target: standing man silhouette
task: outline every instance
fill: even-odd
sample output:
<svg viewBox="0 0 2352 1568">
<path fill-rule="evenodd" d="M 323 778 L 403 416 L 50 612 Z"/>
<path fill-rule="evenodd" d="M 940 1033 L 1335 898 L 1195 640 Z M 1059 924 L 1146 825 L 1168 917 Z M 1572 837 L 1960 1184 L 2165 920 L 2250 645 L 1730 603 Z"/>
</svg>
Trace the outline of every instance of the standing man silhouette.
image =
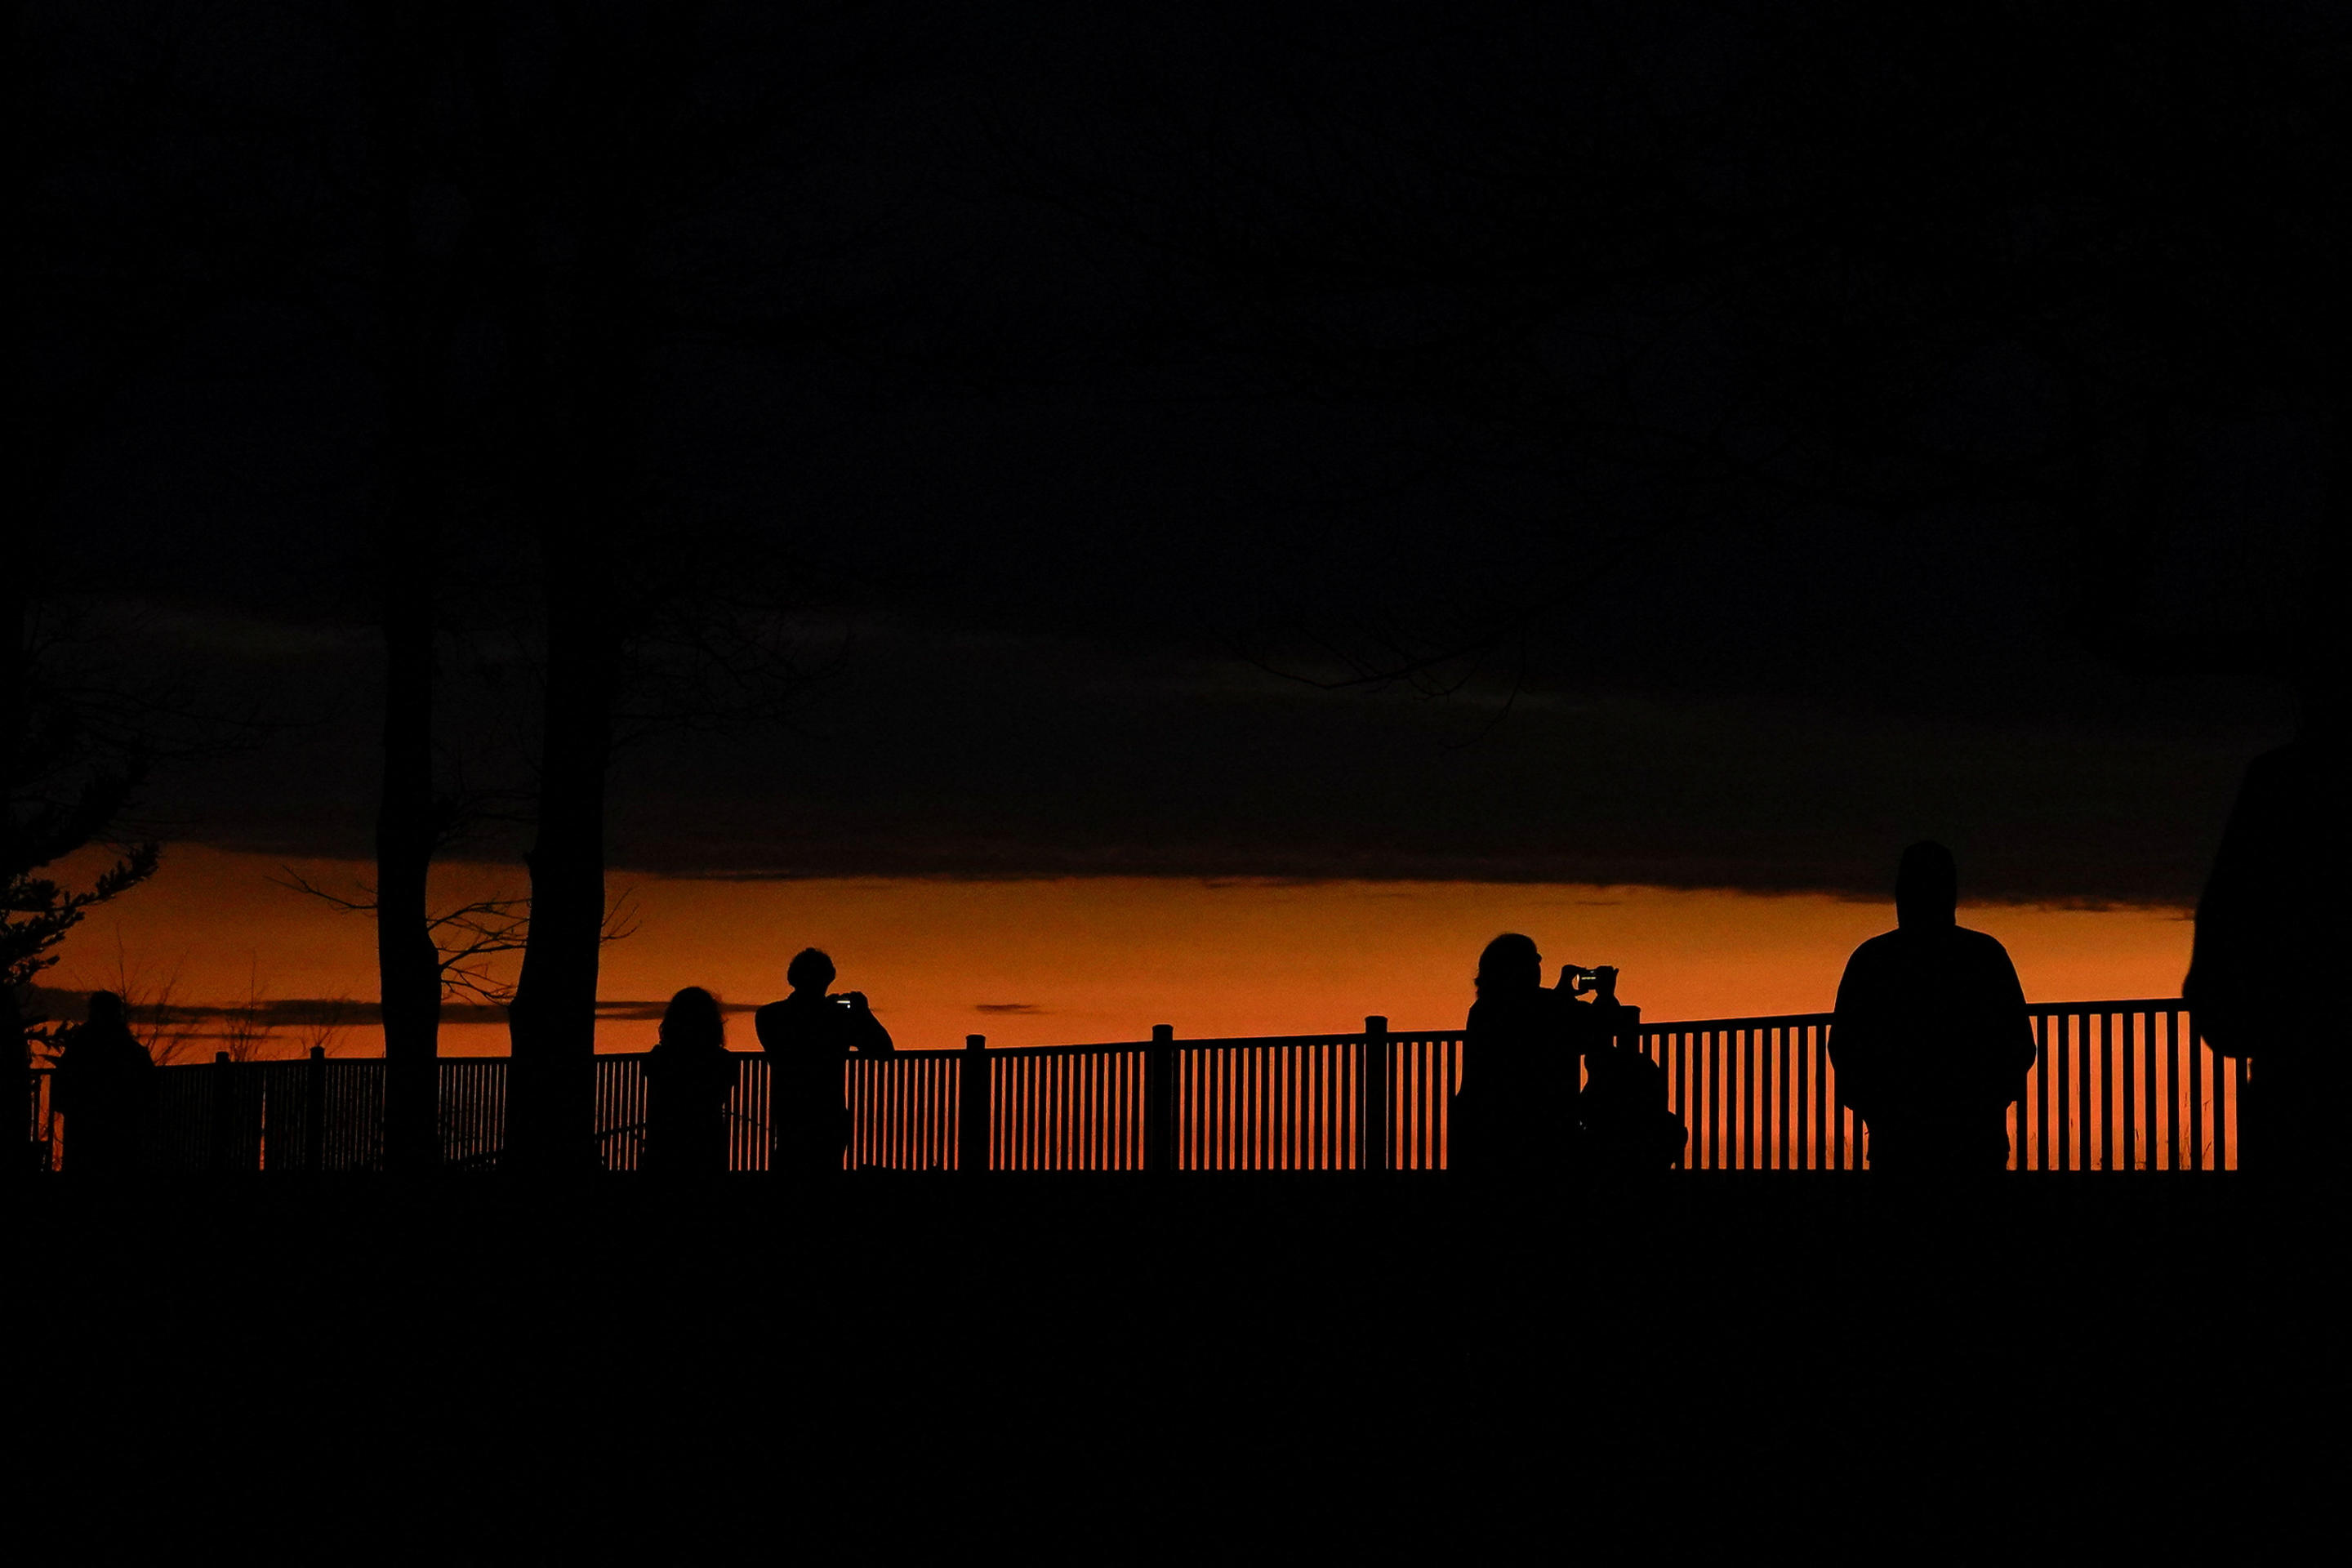
<svg viewBox="0 0 2352 1568">
<path fill-rule="evenodd" d="M 148 1163 L 155 1095 L 153 1061 L 131 1031 L 121 996 L 102 990 L 89 995 L 85 1021 L 67 1032 L 54 1079 L 54 1106 L 66 1119 L 65 1170 L 115 1177 L 136 1173 Z"/>
<path fill-rule="evenodd" d="M 849 1112 L 843 1097 L 843 1063 L 850 1054 L 889 1055 L 895 1048 L 887 1031 L 872 1014 L 863 992 L 828 996 L 826 993 L 837 972 L 828 954 L 810 947 L 796 954 L 786 970 L 792 994 L 755 1013 L 755 1031 L 770 1063 L 771 1118 L 774 1139 L 772 1170 L 782 1174 L 813 1176 L 839 1170 L 849 1131 Z"/>
<path fill-rule="evenodd" d="M 2352 766 L 2347 766 L 2344 692 L 2315 686 L 2306 690 L 2295 741 L 2255 759 L 2246 770 L 2197 912 L 2191 966 L 2182 988 L 2199 1031 L 2217 1052 L 2250 1058 L 2251 1077 L 2240 1111 L 2239 1167 L 2315 1177 L 2336 1174 L 2347 1098 L 2352 1095 L 2352 1030 L 2347 1030 L 2339 985 L 2352 933 Z"/>
<path fill-rule="evenodd" d="M 1905 849 L 1896 879 L 1897 929 L 1865 941 L 1850 958 L 1838 991 L 1829 1047 L 1840 1100 L 1868 1123 L 1872 1168 L 1899 1171 L 2000 1170 L 2009 1157 L 2006 1107 L 2019 1098 L 2037 1052 L 2020 982 L 2007 952 L 1996 938 L 1957 925 L 1957 867 L 1948 848 L 1925 840 Z"/>
</svg>

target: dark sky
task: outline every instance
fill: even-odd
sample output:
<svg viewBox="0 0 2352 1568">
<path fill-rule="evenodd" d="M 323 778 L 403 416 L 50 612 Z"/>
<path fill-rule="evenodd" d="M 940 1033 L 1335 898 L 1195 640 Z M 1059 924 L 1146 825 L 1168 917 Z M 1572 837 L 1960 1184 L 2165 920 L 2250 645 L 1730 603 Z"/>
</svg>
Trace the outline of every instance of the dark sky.
<svg viewBox="0 0 2352 1568">
<path fill-rule="evenodd" d="M 667 310 L 635 425 L 646 499 L 633 571 L 688 585 L 664 602 L 754 616 L 800 662 L 782 721 L 655 730 L 617 761 L 611 843 L 618 868 L 718 876 L 1098 874 L 1559 879 L 1877 892 L 1902 842 L 1946 837 L 1978 895 L 2086 901 L 2191 900 L 2243 761 L 2284 736 L 2294 710 L 2275 664 L 2227 652 L 2301 613 L 2300 568 L 2329 508 L 2336 404 L 2246 322 L 2115 300 L 2178 278 L 2126 266 L 2169 243 L 2032 271 L 2025 305 L 1874 234 L 2065 223 L 2051 190 L 2004 192 L 2017 150 L 1845 170 L 1826 196 L 1757 135 L 1841 100 L 1790 88 L 1785 39 L 1738 7 L 1465 16 L 1444 28 L 1355 9 L 1295 24 L 1207 11 L 1176 22 L 896 10 L 786 28 L 720 8 L 696 92 L 720 107 L 765 82 L 796 96 L 727 167 L 692 163 L 644 249 Z M 28 377 L 87 416 L 42 435 L 59 468 L 37 521 L 49 598 L 83 617 L 71 658 L 204 707 L 271 720 L 257 744 L 159 772 L 145 813 L 163 835 L 283 855 L 366 853 L 374 787 L 371 531 L 384 502 L 382 397 L 362 340 L 371 278 L 345 201 L 363 47 L 333 9 L 253 6 L 194 20 L 133 7 L 48 18 Z M 447 551 L 448 769 L 508 805 L 528 794 L 533 564 L 483 485 Z M 451 395 L 495 469 L 501 347 L 487 324 L 452 335 Z M 1794 308 L 1839 268 L 1878 290 L 1824 327 Z M 1408 652 L 1467 646 L 1412 679 L 1332 685 L 1382 663 L 1384 633 Z M 1940 376 L 1892 437 L 1850 403 Z M 2146 449 L 2067 447 L 2082 406 L 2149 438 Z M 509 49 L 524 80 L 555 58 L 526 16 Z M 2078 177 L 2104 201 L 2135 165 L 2128 147 Z M 1864 331 L 1921 348 L 1903 363 L 1828 341 Z M 1644 180 L 1716 205 L 1690 233 Z M 524 826 L 491 819 L 470 852 L 514 855 Z M 1852 217 L 1865 230 L 1831 262 L 1806 246 Z M 1960 80 L 1932 83 L 1964 106 L 2018 85 Z M 2252 23 L 2317 51 L 2291 8 Z M 2263 238 L 2211 265 L 2236 289 Z M 2189 202 L 2229 170 L 2198 167 L 2172 195 Z"/>
</svg>

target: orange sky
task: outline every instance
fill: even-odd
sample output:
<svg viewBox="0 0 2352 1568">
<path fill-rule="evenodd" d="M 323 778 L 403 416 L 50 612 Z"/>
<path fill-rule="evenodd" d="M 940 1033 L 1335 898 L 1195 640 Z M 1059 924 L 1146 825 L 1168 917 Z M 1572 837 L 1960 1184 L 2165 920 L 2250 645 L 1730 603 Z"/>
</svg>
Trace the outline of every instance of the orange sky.
<svg viewBox="0 0 2352 1568">
<path fill-rule="evenodd" d="M 1621 994 L 1656 1020 L 1827 1009 L 1847 952 L 1893 921 L 1891 903 L 1632 888 L 1444 883 L 1209 883 L 1181 879 L 709 881 L 615 879 L 633 889 L 643 915 L 638 933 L 606 949 L 602 992 L 609 999 L 662 998 L 684 984 L 705 984 L 730 1002 L 762 1002 L 781 994 L 782 964 L 803 944 L 826 947 L 842 968 L 836 989 L 861 988 L 904 1047 L 943 1047 L 976 1031 L 1004 1046 L 1138 1037 L 1161 1021 L 1192 1037 L 1348 1030 L 1374 1012 L 1408 1029 L 1460 1026 L 1479 948 L 1505 929 L 1533 934 L 1549 962 L 1621 966 Z M 183 1000 L 223 1003 L 243 997 L 251 974 L 272 997 L 373 996 L 372 925 L 270 883 L 278 861 L 179 845 L 152 882 L 98 912 L 69 940 L 49 984 L 83 990 L 112 982 L 119 949 L 135 977 L 177 973 Z M 2192 930 L 2181 910 L 1963 907 L 1962 921 L 2005 942 L 2034 1001 L 2177 995 Z M 460 864 L 438 874 L 440 893 L 521 886 L 520 871 Z M 451 1054 L 504 1050 L 502 1027 L 467 1025 L 444 1032 Z M 631 1019 L 601 1026 L 600 1049 L 645 1049 L 654 1026 Z M 367 869 L 356 863 L 302 862 L 312 880 L 350 882 Z M 369 1031 L 353 1031 L 342 1048 L 362 1054 L 380 1048 Z M 751 1048 L 748 1026 L 737 1023 L 732 1045 Z"/>
</svg>

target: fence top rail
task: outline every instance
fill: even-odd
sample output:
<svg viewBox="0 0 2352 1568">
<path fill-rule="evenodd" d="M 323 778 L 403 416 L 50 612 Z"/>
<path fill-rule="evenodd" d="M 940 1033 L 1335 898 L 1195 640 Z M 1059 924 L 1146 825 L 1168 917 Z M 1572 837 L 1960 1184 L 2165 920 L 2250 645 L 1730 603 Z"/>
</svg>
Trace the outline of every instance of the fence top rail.
<svg viewBox="0 0 2352 1568">
<path fill-rule="evenodd" d="M 2091 1015 L 2157 1012 L 2188 1012 L 2189 1006 L 2183 998 L 2168 998 L 2110 1000 L 2055 1003 L 2027 1003 L 2027 1009 L 2030 1014 L 2044 1016 L 2067 1015 Z"/>
<path fill-rule="evenodd" d="M 1683 1033 L 1713 1033 L 1748 1029 L 1802 1026 L 1831 1024 L 1834 1017 L 1833 1012 L 1687 1020 L 1663 1020 L 1641 1024 L 1640 1030 L 1644 1037 Z"/>
<path fill-rule="evenodd" d="M 1148 1040 L 1010 1047 L 987 1047 L 986 1054 L 991 1059 L 1006 1058 L 1028 1058 L 1093 1055 L 1123 1054 L 1148 1050 L 1150 1044 Z"/>
<path fill-rule="evenodd" d="M 1832 1011 L 1811 1013 L 1688 1020 L 1664 1020 L 1644 1023 L 1641 1027 L 1644 1036 L 1716 1032 L 1833 1024 L 1835 1016 Z M 2044 1017 L 2175 1012 L 2187 1012 L 2188 1005 L 2181 998 L 2156 998 L 2058 1002 L 2030 1002 L 2025 1005 L 2029 1016 Z"/>
<path fill-rule="evenodd" d="M 1283 1037 L 1245 1037 L 1193 1038 L 1177 1037 L 1171 1043 L 1181 1049 L 1216 1049 L 1332 1047 L 1360 1044 L 1365 1037 L 1362 1030 L 1348 1033 Z M 1398 1037 L 1391 1031 L 1387 1037 L 1393 1041 Z"/>
<path fill-rule="evenodd" d="M 1835 1014 L 1826 1012 L 1645 1022 L 1639 1028 L 1646 1037 L 1832 1025 Z M 2027 1015 L 2039 1018 L 2189 1012 L 2188 1003 L 2179 997 L 2027 1003 Z M 1290 1036 L 1172 1038 L 1176 1049 L 1190 1051 L 1346 1047 L 1362 1043 L 1365 1035 L 1357 1032 Z M 1049 1058 L 1140 1053 L 1152 1047 L 1149 1039 L 1108 1042 L 987 1048 L 988 1059 Z M 314 1066 L 352 1069 L 380 1068 L 383 1058 L 329 1058 L 317 1064 L 305 1058 L 275 1058 L 227 1065 L 289 1070 Z M 1437 1045 L 1462 1041 L 1463 1028 L 1416 1030 L 1390 1028 L 1385 1037 L 1393 1045 Z M 918 1048 L 866 1059 L 878 1066 L 895 1060 L 947 1062 L 966 1055 L 962 1049 Z M 438 1058 L 440 1066 L 488 1068 L 509 1061 L 506 1056 Z M 597 1053 L 595 1062 L 643 1063 L 648 1052 Z M 202 1061 L 171 1064 L 160 1070 L 216 1070 L 220 1062 Z M 37 1064 L 28 1069 L 36 1078 L 54 1071 L 51 1064 Z M 761 1050 L 730 1052 L 747 1059 L 763 1057 Z"/>
<path fill-rule="evenodd" d="M 1216 1050 L 1247 1048 L 1328 1047 L 1360 1044 L 1363 1038 L 1361 1031 L 1351 1033 L 1286 1037 L 1174 1037 L 1168 1043 L 1178 1050 Z M 1143 1052 L 1152 1048 L 1150 1040 L 1052 1046 L 990 1048 L 990 1058 L 1024 1058 Z"/>
</svg>

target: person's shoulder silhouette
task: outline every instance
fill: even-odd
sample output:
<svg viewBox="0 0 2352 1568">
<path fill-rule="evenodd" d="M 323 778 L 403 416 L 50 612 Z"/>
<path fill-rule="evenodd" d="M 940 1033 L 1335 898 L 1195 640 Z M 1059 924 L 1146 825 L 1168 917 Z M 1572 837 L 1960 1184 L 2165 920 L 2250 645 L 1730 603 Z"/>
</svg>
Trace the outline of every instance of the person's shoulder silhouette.
<svg viewBox="0 0 2352 1568">
<path fill-rule="evenodd" d="M 2250 1077 L 2239 1106 L 2238 1162 L 2242 1169 L 2287 1172 L 2323 1183 L 2339 1182 L 2342 1108 L 2352 1096 L 2352 1036 L 2335 985 L 2352 938 L 2352 769 L 2343 685 L 2315 681 L 2306 688 L 2295 741 L 2253 759 L 2243 776 L 2198 908 L 2190 968 L 2181 986 L 2198 1033 L 2216 1051 L 2248 1060 Z"/>
<path fill-rule="evenodd" d="M 144 1159 L 152 1109 L 154 1063 L 131 1030 L 121 996 L 103 991 L 90 994 L 84 1021 L 68 1032 L 58 1058 L 54 1087 L 55 1105 L 66 1120 L 66 1169 L 115 1173 L 135 1167 Z"/>
<path fill-rule="evenodd" d="M 1528 1175 L 1564 1168 L 1576 1135 L 1575 1101 L 1579 1079 L 1580 1023 L 1592 1010 L 1542 984 L 1542 957 L 1532 938 L 1507 932 L 1489 942 L 1481 954 L 1475 980 L 1476 994 L 1465 1024 L 1462 1079 L 1449 1110 L 1447 1168 L 1459 1172 Z"/>
<path fill-rule="evenodd" d="M 2207 1038 L 2224 1053 L 2251 1055 L 2259 1040 L 2273 1055 L 2284 1054 L 2332 1010 L 2325 1000 L 2352 935 L 2352 852 L 2346 844 L 2352 832 L 2351 777 L 2340 742 L 2308 733 L 2255 759 L 2247 766 L 2198 908 L 2191 966 L 2182 986 Z"/>
<path fill-rule="evenodd" d="M 1991 936 L 1957 924 L 1958 869 L 1948 848 L 1925 840 L 1906 848 L 1896 879 L 1897 928 L 1860 943 L 1850 958 L 1839 985 L 1829 1045 L 1840 1100 L 1869 1124 L 1873 1166 L 1958 1169 L 2007 1163 L 2006 1108 L 2018 1095 L 2036 1054 L 2021 984 L 2004 946 Z"/>
<path fill-rule="evenodd" d="M 649 1086 L 644 1170 L 659 1173 L 715 1173 L 727 1168 L 726 1100 L 736 1082 L 740 1062 L 726 1047 L 723 1016 L 716 996 L 702 987 L 686 987 L 674 995 L 662 1018 L 657 1043 L 642 1062 Z"/>
<path fill-rule="evenodd" d="M 770 1063 L 776 1171 L 808 1173 L 837 1168 L 847 1139 L 848 1113 L 843 1096 L 843 1062 L 851 1056 L 884 1056 L 895 1050 L 889 1034 L 874 1016 L 862 993 L 853 991 L 836 998 L 826 993 L 837 972 L 828 954 L 812 947 L 796 955 L 786 971 L 791 994 L 757 1010 L 754 1027 Z"/>
</svg>

